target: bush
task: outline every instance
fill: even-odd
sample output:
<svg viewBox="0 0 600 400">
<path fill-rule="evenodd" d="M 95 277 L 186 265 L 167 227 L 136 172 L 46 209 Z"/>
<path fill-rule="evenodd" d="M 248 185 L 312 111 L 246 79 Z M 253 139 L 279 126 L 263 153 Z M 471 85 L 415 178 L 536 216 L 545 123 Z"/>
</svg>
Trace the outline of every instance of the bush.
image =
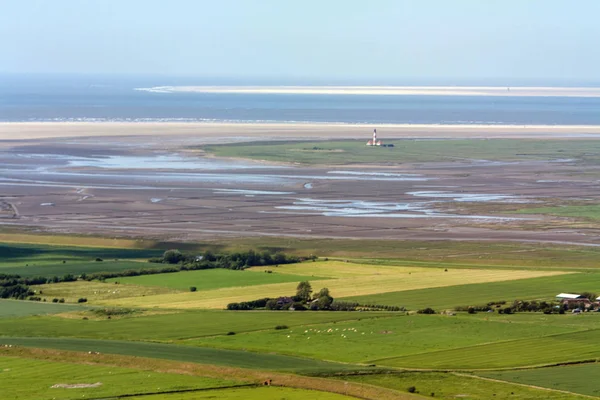
<svg viewBox="0 0 600 400">
<path fill-rule="evenodd" d="M 467 311 L 470 314 L 475 314 L 476 312 L 475 308 L 473 307 L 469 307 Z"/>
<path fill-rule="evenodd" d="M 288 329 L 290 328 L 286 325 L 277 325 L 275 328 L 275 330 L 283 330 Z"/>
<path fill-rule="evenodd" d="M 59 301 L 59 299 L 57 298 L 53 298 L 52 302 L 54 303 L 58 303 Z"/>
<path fill-rule="evenodd" d="M 62 298 L 58 300 L 58 303 L 63 303 L 66 301 L 64 300 L 66 299 Z"/>
<path fill-rule="evenodd" d="M 235 332 L 231 331 L 227 332 L 227 334 L 228 336 L 235 335 Z"/>
<path fill-rule="evenodd" d="M 429 307 L 426 307 L 428 308 L 418 310 L 417 313 L 420 314 L 436 314 L 435 310 Z"/>
<path fill-rule="evenodd" d="M 193 286 L 189 288 L 190 292 L 195 292 L 197 291 L 197 287 Z"/>
<path fill-rule="evenodd" d="M 416 388 L 415 386 L 411 386 L 407 388 L 407 391 L 410 393 L 414 393 L 416 392 Z"/>
<path fill-rule="evenodd" d="M 94 260 L 97 262 L 102 262 L 103 260 L 103 259 L 98 257 Z"/>
<path fill-rule="evenodd" d="M 80 303 L 85 303 L 87 302 L 87 298 L 79 298 L 77 302 Z"/>
<path fill-rule="evenodd" d="M 506 314 L 511 314 L 513 313 L 513 309 L 511 307 L 507 307 L 503 309 L 503 313 Z"/>
</svg>

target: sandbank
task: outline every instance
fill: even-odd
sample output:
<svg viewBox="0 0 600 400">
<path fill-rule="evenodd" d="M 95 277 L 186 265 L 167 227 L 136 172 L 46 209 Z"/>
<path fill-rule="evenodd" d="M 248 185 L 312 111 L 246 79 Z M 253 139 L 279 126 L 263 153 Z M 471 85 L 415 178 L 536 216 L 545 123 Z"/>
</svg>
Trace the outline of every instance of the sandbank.
<svg viewBox="0 0 600 400">
<path fill-rule="evenodd" d="M 378 128 L 378 134 L 383 138 L 535 138 L 558 139 L 577 139 L 594 138 L 600 136 L 600 126 L 538 125 L 521 126 L 511 125 L 448 125 L 368 124 L 294 123 L 206 123 L 158 122 L 0 122 L 0 141 L 8 141 L 88 137 L 124 137 L 128 136 L 163 137 L 181 137 L 187 140 L 193 139 L 202 142 L 253 140 L 322 139 L 368 138 L 374 128 Z"/>
<path fill-rule="evenodd" d="M 600 97 L 600 87 L 528 87 L 468 86 L 157 86 L 146 88 L 139 88 L 135 90 L 157 93 L 189 93 L 254 94 L 299 94 L 322 95 L 358 95 L 433 96 L 483 96 L 520 97 Z"/>
</svg>

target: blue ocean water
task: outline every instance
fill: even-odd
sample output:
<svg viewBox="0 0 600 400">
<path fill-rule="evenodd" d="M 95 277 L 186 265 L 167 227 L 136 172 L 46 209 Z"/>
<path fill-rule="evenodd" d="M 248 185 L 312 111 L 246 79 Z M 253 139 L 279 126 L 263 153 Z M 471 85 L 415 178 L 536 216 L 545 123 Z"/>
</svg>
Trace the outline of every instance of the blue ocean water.
<svg viewBox="0 0 600 400">
<path fill-rule="evenodd" d="M 420 96 L 334 95 L 288 94 L 215 94 L 193 93 L 154 93 L 134 90 L 135 88 L 168 85 L 220 84 L 217 82 L 199 82 L 161 78 L 138 78 L 48 77 L 0 76 L 0 121 L 191 121 L 264 122 L 317 122 L 427 124 L 600 125 L 600 98 L 551 97 Z M 223 82 L 238 85 L 242 82 Z"/>
</svg>

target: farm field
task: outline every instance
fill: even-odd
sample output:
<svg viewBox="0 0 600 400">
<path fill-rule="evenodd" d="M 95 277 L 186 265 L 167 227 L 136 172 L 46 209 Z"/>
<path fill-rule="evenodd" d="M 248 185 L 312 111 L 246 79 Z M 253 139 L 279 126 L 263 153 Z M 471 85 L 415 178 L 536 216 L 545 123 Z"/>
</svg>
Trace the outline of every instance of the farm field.
<svg viewBox="0 0 600 400">
<path fill-rule="evenodd" d="M 400 263 L 404 266 L 410 261 L 416 266 L 491 268 L 502 267 L 526 269 L 533 268 L 549 269 L 556 268 L 573 270 L 596 269 L 600 255 L 600 248 L 569 245 L 499 242 L 404 241 L 361 239 L 362 246 L 356 246 L 357 241 L 352 239 L 326 239 L 263 237 L 232 238 L 227 240 L 216 238 L 209 241 L 190 243 L 162 243 L 145 240 L 107 239 L 95 237 L 13 233 L 7 234 L 0 233 L 0 241 L 6 247 L 28 247 L 33 249 L 32 257 L 48 248 L 58 252 L 66 252 L 68 248 L 87 249 L 89 257 L 84 260 L 94 260 L 99 249 L 93 244 L 101 244 L 101 248 L 113 251 L 134 250 L 133 258 L 146 260 L 150 257 L 160 255 L 165 249 L 178 248 L 183 251 L 199 251 L 209 249 L 215 252 L 238 252 L 252 249 L 262 251 L 279 251 L 300 256 L 311 254 L 323 257 L 358 258 L 369 259 L 369 263 L 373 262 L 392 265 Z M 22 265 L 32 259 L 23 252 L 21 257 L 6 261 L 17 262 Z M 24 243 L 8 242 L 9 238 L 21 239 Z M 108 246 L 112 243 L 118 243 L 120 247 L 116 249 Z M 63 257 L 56 257 L 55 261 L 62 262 Z M 5 259 L 0 257 L 0 267 Z M 149 251 L 143 247 L 150 247 Z M 372 259 L 375 254 L 378 258 Z"/>
<path fill-rule="evenodd" d="M 346 362 L 374 363 L 380 365 L 388 365 L 386 358 L 415 355 L 415 357 L 433 355 L 443 350 L 457 349 L 457 353 L 472 346 L 506 342 L 507 336 L 516 341 L 521 340 L 532 341 L 536 338 L 554 334 L 563 334 L 583 329 L 568 326 L 554 325 L 551 320 L 545 325 L 539 324 L 532 318 L 527 322 L 511 324 L 502 319 L 490 318 L 486 319 L 468 315 L 447 316 L 425 315 L 401 316 L 295 327 L 285 330 L 276 330 L 246 333 L 233 336 L 222 335 L 179 341 L 183 344 L 221 348 L 242 349 L 264 352 L 273 352 Z M 409 368 L 429 368 L 415 361 L 401 366 Z M 389 365 L 395 366 L 393 360 Z M 600 317 L 595 319 L 600 323 Z"/>
<path fill-rule="evenodd" d="M 31 286 L 32 289 L 36 291 L 37 295 L 51 302 L 53 298 L 64 298 L 66 303 L 76 303 L 79 298 L 85 298 L 91 303 L 101 300 L 114 299 L 128 297 L 141 297 L 151 295 L 159 294 L 178 293 L 178 290 L 166 287 L 154 286 L 149 287 L 140 285 L 107 283 L 96 281 L 75 281 L 71 282 L 64 282 Z"/>
<path fill-rule="evenodd" d="M 418 366 L 425 369 L 483 369 L 528 367 L 580 361 L 595 360 L 600 359 L 600 348 L 596 343 L 594 339 L 600 330 L 589 330 L 577 332 L 525 339 L 516 339 L 511 335 L 509 340 L 499 342 L 479 345 L 468 346 L 450 350 L 433 351 L 401 357 L 378 360 L 377 364 L 398 368 Z"/>
<path fill-rule="evenodd" d="M 169 344 L 123 341 L 64 338 L 25 338 L 14 338 L 0 337 L 0 344 L 83 352 L 99 352 L 103 354 L 116 354 L 213 365 L 252 369 L 291 372 L 317 373 L 355 370 L 360 368 L 352 365 L 274 354 L 269 354 L 221 349 L 193 347 Z M 368 369 L 366 366 L 361 369 Z"/>
<path fill-rule="evenodd" d="M 565 274 L 561 271 L 521 271 L 482 269 L 461 270 L 455 269 L 446 271 L 440 269 L 405 267 L 390 267 L 365 264 L 355 264 L 332 261 L 322 261 L 322 262 L 294 264 L 281 266 L 276 269 L 279 274 L 285 273 L 324 276 L 338 279 L 320 280 L 310 280 L 315 291 L 325 287 L 329 288 L 334 298 L 342 298 L 346 297 L 425 288 L 450 286 L 460 284 L 513 280 Z M 297 282 L 250 286 L 241 291 L 237 288 L 223 288 L 191 293 L 182 293 L 110 300 L 99 302 L 101 305 L 127 307 L 161 307 L 185 309 L 197 308 L 224 309 L 229 303 L 253 300 L 266 297 L 288 296 L 295 293 Z M 344 273 L 344 268 L 348 268 L 348 277 Z"/>
<path fill-rule="evenodd" d="M 4 243 L 0 242 L 0 267 L 11 266 L 23 266 L 27 263 L 31 265 L 34 264 L 40 266 L 51 264 L 58 264 L 65 260 L 69 262 L 77 262 L 93 261 L 97 258 L 108 260 L 118 259 L 123 261 L 128 260 L 146 259 L 152 257 L 161 255 L 163 251 L 159 250 L 145 249 L 119 248 L 95 247 L 81 247 L 58 245 L 14 243 Z"/>
<path fill-rule="evenodd" d="M 191 286 L 196 287 L 198 291 L 222 288 L 235 287 L 240 287 L 287 282 L 298 282 L 311 279 L 325 279 L 320 277 L 316 278 L 304 275 L 282 274 L 277 271 L 273 273 L 263 273 L 267 269 L 272 270 L 272 268 L 264 267 L 255 267 L 262 273 L 249 273 L 246 271 L 222 269 L 213 269 L 190 271 L 183 271 L 176 273 L 169 273 L 150 275 L 146 275 L 131 277 L 122 277 L 105 280 L 109 283 L 114 282 L 144 286 L 161 287 L 188 291 Z"/>
<path fill-rule="evenodd" d="M 311 390 L 277 387 L 255 387 L 253 388 L 239 388 L 211 390 L 193 393 L 187 393 L 164 395 L 153 395 L 136 397 L 137 399 L 146 400 L 187 400 L 214 399 L 216 398 L 224 400 L 255 400 L 274 399 L 297 400 L 315 399 L 316 400 L 338 400 L 355 399 L 355 397 L 344 396 L 340 394 L 323 392 Z"/>
<path fill-rule="evenodd" d="M 338 321 L 376 318 L 395 315 L 394 313 L 376 312 L 361 314 L 356 312 L 310 313 L 272 312 L 264 311 L 187 311 L 170 314 L 125 317 L 116 319 L 86 320 L 79 318 L 63 318 L 56 316 L 24 317 L 16 319 L 0 318 L 0 331 L 2 336 L 73 337 L 96 339 L 163 341 L 169 341 L 217 335 L 224 335 L 230 332 L 238 333 L 261 330 L 272 330 L 278 325 L 286 325 L 291 327 Z"/>
<path fill-rule="evenodd" d="M 586 273 L 584 274 L 568 274 L 556 276 L 462 285 L 393 292 L 362 296 L 356 296 L 339 299 L 346 301 L 354 301 L 364 304 L 377 304 L 399 306 L 414 310 L 427 307 L 431 307 L 437 310 L 449 309 L 458 306 L 473 306 L 484 305 L 492 301 L 506 301 L 510 303 L 515 300 L 539 300 L 554 301 L 557 294 L 564 292 L 573 292 L 594 291 L 600 288 L 600 273 Z"/>
<path fill-rule="evenodd" d="M 503 371 L 478 373 L 478 375 L 489 378 L 529 385 L 532 385 L 551 389 L 562 390 L 585 395 L 600 397 L 600 387 L 597 381 L 590 377 L 597 377 L 600 372 L 600 364 L 596 363 L 586 364 L 562 366 L 527 370 L 511 371 Z"/>
<path fill-rule="evenodd" d="M 376 148 L 364 146 L 364 141 L 348 140 L 301 142 L 258 142 L 203 146 L 202 149 L 219 157 L 230 157 L 291 163 L 339 165 L 355 163 L 418 162 L 432 162 L 473 160 L 475 154 L 477 159 L 513 161 L 534 160 L 548 160 L 569 158 L 587 162 L 597 162 L 596 154 L 600 153 L 600 144 L 594 140 L 560 141 L 520 140 L 502 139 L 420 140 L 405 139 L 403 140 L 385 140 L 385 144 L 393 144 L 395 148 Z"/>
<path fill-rule="evenodd" d="M 460 398 L 476 400 L 487 400 L 491 398 L 504 399 L 553 400 L 579 400 L 583 397 L 575 394 L 570 394 L 520 386 L 507 383 L 484 380 L 469 376 L 451 373 L 403 372 L 405 373 L 381 374 L 358 376 L 350 376 L 339 378 L 346 381 L 364 383 L 406 392 L 409 387 L 414 386 L 417 392 L 426 397 L 433 397 L 438 399 L 453 400 Z"/>
<path fill-rule="evenodd" d="M 25 301 L 0 299 L 0 319 L 10 317 L 19 317 L 35 315 L 54 314 L 79 310 L 84 310 L 88 307 L 77 306 L 65 304 L 48 303 L 32 301 Z"/>
<path fill-rule="evenodd" d="M 157 373 L 153 371 L 145 371 L 141 369 L 122 368 L 110 366 L 96 366 L 7 357 L 0 356 L 0 368 L 2 379 L 2 400 L 48 399 L 65 400 L 87 398 L 98 398 L 115 397 L 125 395 L 137 395 L 147 393 L 166 393 L 184 390 L 204 389 L 235 386 L 248 383 L 240 380 L 222 379 L 174 374 Z M 77 389 L 76 385 L 88 385 Z"/>
</svg>

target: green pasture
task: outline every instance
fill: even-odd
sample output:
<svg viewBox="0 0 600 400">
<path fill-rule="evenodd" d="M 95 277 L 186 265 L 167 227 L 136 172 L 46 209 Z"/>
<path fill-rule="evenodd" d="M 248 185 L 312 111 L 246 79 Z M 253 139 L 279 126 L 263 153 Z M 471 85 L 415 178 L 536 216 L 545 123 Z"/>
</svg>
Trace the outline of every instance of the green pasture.
<svg viewBox="0 0 600 400">
<path fill-rule="evenodd" d="M 600 265 L 600 247 L 565 245 L 553 245 L 536 243 L 449 241 L 416 241 L 333 239 L 309 239 L 266 237 L 252 237 L 233 239 L 224 242 L 213 242 L 214 246 L 222 251 L 242 251 L 252 249 L 261 251 L 268 250 L 300 255 L 314 254 L 320 257 L 335 257 L 343 259 L 367 259 L 370 263 L 386 265 L 417 266 L 443 268 L 488 268 L 557 269 L 574 270 L 597 269 Z"/>
<path fill-rule="evenodd" d="M 325 279 L 316 277 L 285 274 L 281 274 L 276 271 L 269 273 L 252 272 L 240 270 L 216 269 L 206 269 L 208 270 L 185 271 L 174 273 L 170 273 L 151 275 L 146 275 L 131 277 L 121 277 L 107 280 L 107 282 L 118 282 L 122 284 L 131 284 L 145 286 L 165 287 L 174 289 L 187 290 L 192 286 L 196 287 L 198 291 L 232 287 L 241 287 L 275 283 L 292 282 L 299 282 L 308 280 Z"/>
<path fill-rule="evenodd" d="M 406 392 L 408 388 L 414 386 L 417 392 L 424 396 L 447 400 L 454 400 L 462 398 L 473 400 L 488 400 L 492 398 L 502 399 L 531 400 L 577 400 L 582 398 L 581 396 L 526 387 L 507 383 L 484 380 L 469 376 L 450 373 L 408 372 L 400 373 L 351 376 L 340 378 L 346 381 L 373 385 Z"/>
<path fill-rule="evenodd" d="M 66 400 L 86 398 L 112 398 L 125 395 L 129 396 L 150 393 L 166 393 L 183 390 L 193 390 L 234 386 L 246 383 L 240 381 L 174 374 L 159 373 L 135 369 L 101 366 L 96 366 L 7 357 L 0 357 L 0 380 L 2 384 L 1 391 L 3 400 L 30 400 L 47 399 Z M 76 388 L 52 387 L 56 385 L 95 384 L 100 383 L 97 387 Z"/>
<path fill-rule="evenodd" d="M 410 310 L 414 310 L 429 307 L 439 310 L 451 309 L 457 306 L 484 305 L 492 301 L 506 301 L 510 303 L 515 300 L 538 300 L 555 301 L 555 296 L 560 293 L 576 293 L 585 291 L 594 292 L 600 292 L 600 273 L 577 273 L 554 276 L 507 281 L 461 285 L 405 291 L 383 293 L 370 295 L 350 297 L 339 299 L 345 301 L 354 301 L 364 304 L 375 304 L 399 306 L 403 306 Z"/>
<path fill-rule="evenodd" d="M 210 390 L 191 393 L 183 393 L 164 395 L 153 395 L 136 397 L 136 399 L 143 400 L 194 400 L 209 399 L 232 400 L 265 400 L 270 399 L 293 400 L 344 400 L 355 399 L 354 397 L 350 397 L 339 394 L 310 390 L 280 387 L 271 386 L 270 387 L 239 388 Z"/>
<path fill-rule="evenodd" d="M 0 320 L 0 335 L 6 336 L 65 337 L 74 337 L 95 339 L 169 341 L 217 335 L 225 335 L 229 332 L 240 333 L 261 330 L 272 330 L 278 325 L 296 326 L 331 322 L 373 318 L 394 315 L 390 313 L 370 313 L 366 315 L 355 312 L 302 312 L 234 311 L 186 311 L 173 314 L 164 314 L 122 318 L 118 319 L 88 320 L 47 316 L 15 318 L 11 319 L 5 318 Z"/>
<path fill-rule="evenodd" d="M 0 273 L 20 275 L 24 277 L 41 276 L 49 277 L 70 274 L 77 275 L 85 273 L 121 271 L 129 269 L 152 268 L 151 264 L 138 261 L 162 254 L 161 250 L 116 249 L 112 248 L 72 247 L 31 244 L 18 244 L 0 243 Z M 105 261 L 95 261 L 97 257 Z"/>
<path fill-rule="evenodd" d="M 155 286 L 125 285 L 119 285 L 95 281 L 83 281 L 79 280 L 71 282 L 64 282 L 30 286 L 31 289 L 35 291 L 38 296 L 45 298 L 48 302 L 55 298 L 64 298 L 66 303 L 75 303 L 81 298 L 86 298 L 90 304 L 101 300 L 117 299 L 128 297 L 141 297 L 151 295 L 174 293 L 180 292 L 176 290 L 163 287 Z"/>
<path fill-rule="evenodd" d="M 600 373 L 600 364 L 594 363 L 592 364 L 583 364 L 514 371 L 503 371 L 480 373 L 478 375 L 489 378 L 518 383 L 577 393 L 590 396 L 600 397 L 600 386 L 597 379 Z"/>
<path fill-rule="evenodd" d="M 62 263 L 63 260 L 84 262 L 85 261 L 92 261 L 97 258 L 101 258 L 105 260 L 111 260 L 146 259 L 152 257 L 161 255 L 164 250 L 141 249 L 127 249 L 111 248 L 91 247 L 59 246 L 36 244 L 30 244 L 0 243 L 0 266 L 23 266 L 28 263 L 30 264 L 42 265 Z"/>
<path fill-rule="evenodd" d="M 232 350 L 184 346 L 171 344 L 125 341 L 65 338 L 0 337 L 0 344 L 17 345 L 19 346 L 83 352 L 94 352 L 161 359 L 212 365 L 265 370 L 312 373 L 326 373 L 357 369 L 355 366 L 305 358 L 273 354 L 266 354 Z"/>
<path fill-rule="evenodd" d="M 566 206 L 550 207 L 546 207 L 528 208 L 517 211 L 517 213 L 530 214 L 546 214 L 564 217 L 583 219 L 594 221 L 600 220 L 600 205 L 564 205 Z"/>
<path fill-rule="evenodd" d="M 425 315 L 414 315 L 320 324 L 309 326 L 289 327 L 291 329 L 254 332 L 230 336 L 223 335 L 193 339 L 179 342 L 190 345 L 207 346 L 218 348 L 243 349 L 260 352 L 270 352 L 346 362 L 357 362 L 381 364 L 388 364 L 387 360 L 376 361 L 384 358 L 414 355 L 415 356 L 434 354 L 442 350 L 463 349 L 478 344 L 502 342 L 508 339 L 531 339 L 546 335 L 564 333 L 580 330 L 583 328 L 553 324 L 552 320 L 545 324 L 536 323 L 534 319 L 521 323 L 508 323 L 503 319 L 490 318 L 486 319 L 464 314 L 455 316 Z M 421 368 L 419 363 L 411 363 L 402 367 Z"/>
<path fill-rule="evenodd" d="M 87 307 L 78 306 L 54 303 L 21 300 L 8 300 L 0 299 L 0 318 L 21 317 L 35 315 L 54 314 L 71 311 L 80 310 L 86 310 Z"/>
<path fill-rule="evenodd" d="M 394 144 L 394 148 L 372 147 L 364 146 L 369 135 L 365 135 L 365 140 L 316 141 L 288 142 L 257 142 L 202 146 L 204 150 L 217 156 L 306 164 L 322 164 L 389 163 L 459 161 L 476 159 L 517 161 L 534 160 L 575 159 L 581 162 L 597 163 L 599 159 L 600 143 L 595 140 L 579 140 L 573 141 L 521 139 L 461 139 L 447 140 L 383 139 L 386 144 Z"/>
<path fill-rule="evenodd" d="M 474 369 L 491 369 L 535 366 L 600 359 L 600 347 L 597 343 L 597 338 L 600 330 L 584 331 L 560 334 L 535 338 L 518 339 L 513 335 L 507 335 L 506 340 L 494 343 L 478 344 L 447 350 L 425 352 L 407 356 L 383 359 L 376 361 L 377 364 L 393 367 L 406 368 L 441 369 Z"/>
</svg>

